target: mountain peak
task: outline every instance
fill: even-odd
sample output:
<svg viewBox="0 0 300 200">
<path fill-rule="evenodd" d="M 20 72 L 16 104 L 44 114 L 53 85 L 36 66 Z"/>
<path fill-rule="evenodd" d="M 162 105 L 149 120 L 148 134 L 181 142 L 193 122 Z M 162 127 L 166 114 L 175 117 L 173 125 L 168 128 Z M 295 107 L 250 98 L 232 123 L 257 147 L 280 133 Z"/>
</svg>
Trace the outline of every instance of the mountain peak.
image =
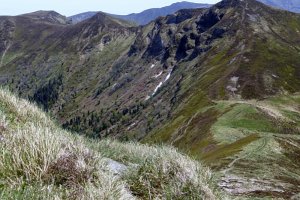
<svg viewBox="0 0 300 200">
<path fill-rule="evenodd" d="M 118 19 L 103 12 L 97 12 L 96 14 L 89 19 L 83 22 L 84 23 L 92 23 L 101 24 L 106 26 L 117 27 L 130 27 L 134 26 L 134 24 L 124 20 L 120 19 Z"/>
<path fill-rule="evenodd" d="M 232 7 L 243 6 L 243 8 L 248 9 L 254 6 L 257 8 L 258 7 L 266 7 L 270 8 L 270 7 L 256 0 L 224 0 L 216 4 L 216 6 L 223 7 Z"/>
<path fill-rule="evenodd" d="M 45 22 L 59 24 L 67 24 L 67 18 L 64 16 L 54 11 L 47 11 L 42 10 L 38 11 L 21 15 L 22 16 L 28 17 L 34 20 L 39 20 Z"/>
<path fill-rule="evenodd" d="M 241 5 L 245 5 L 253 2 L 255 2 L 259 3 L 255 0 L 224 0 L 216 4 L 217 5 L 225 7 L 233 7 Z"/>
</svg>

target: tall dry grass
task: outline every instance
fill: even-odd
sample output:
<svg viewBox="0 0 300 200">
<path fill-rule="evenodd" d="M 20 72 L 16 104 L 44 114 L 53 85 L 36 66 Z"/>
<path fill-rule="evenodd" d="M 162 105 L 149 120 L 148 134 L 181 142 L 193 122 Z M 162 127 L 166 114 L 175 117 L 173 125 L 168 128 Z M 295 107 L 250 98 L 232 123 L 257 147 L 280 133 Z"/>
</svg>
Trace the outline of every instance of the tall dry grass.
<svg viewBox="0 0 300 200">
<path fill-rule="evenodd" d="M 110 140 L 92 141 L 72 134 L 60 128 L 41 110 L 27 101 L 16 97 L 8 91 L 1 89 L 0 94 L 0 199 L 222 199 L 226 197 L 217 189 L 210 170 L 197 162 L 180 153 L 176 149 L 169 147 L 152 147 L 135 143 L 122 143 Z M 127 170 L 121 174 L 115 174 L 108 166 L 108 158 L 115 160 L 128 166 Z"/>
</svg>

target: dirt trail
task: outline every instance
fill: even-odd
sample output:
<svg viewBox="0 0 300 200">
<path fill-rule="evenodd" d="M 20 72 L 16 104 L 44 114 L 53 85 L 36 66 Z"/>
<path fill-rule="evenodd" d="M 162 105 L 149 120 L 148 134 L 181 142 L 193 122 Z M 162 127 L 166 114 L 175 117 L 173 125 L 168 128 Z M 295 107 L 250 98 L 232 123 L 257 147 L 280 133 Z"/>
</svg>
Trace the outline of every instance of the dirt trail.
<svg viewBox="0 0 300 200">
<path fill-rule="evenodd" d="M 245 104 L 250 105 L 261 110 L 263 112 L 273 118 L 281 120 L 290 121 L 290 119 L 289 119 L 282 114 L 277 107 L 270 105 L 264 102 L 261 102 L 253 100 L 228 100 L 230 101 L 225 101 L 223 102 L 227 102 L 230 104 Z"/>
<path fill-rule="evenodd" d="M 257 148 L 252 151 L 241 156 L 235 159 L 230 163 L 228 164 L 228 168 L 224 169 L 222 172 L 225 178 L 226 177 L 227 177 L 229 171 L 233 169 L 234 164 L 239 160 L 249 157 L 254 154 L 263 150 L 267 144 L 267 138 L 262 138 L 261 141 L 261 145 Z"/>
<path fill-rule="evenodd" d="M 173 135 L 171 139 L 172 142 L 173 140 L 173 143 L 179 140 L 185 135 L 190 124 L 194 119 L 195 118 L 202 112 L 199 111 L 197 112 L 181 127 L 180 128 L 177 133 L 178 134 Z"/>
<path fill-rule="evenodd" d="M 255 177 L 255 176 L 250 179 L 248 178 L 243 177 L 243 175 L 234 174 L 229 172 L 234 169 L 234 164 L 239 161 L 239 160 L 248 158 L 257 153 L 261 151 L 266 147 L 268 140 L 268 138 L 263 138 L 262 137 L 260 146 L 252 151 L 244 154 L 239 157 L 234 159 L 231 163 L 228 164 L 227 168 L 222 171 L 223 175 L 220 183 L 219 184 L 220 187 L 224 188 L 224 190 L 233 194 L 244 194 L 250 192 L 260 191 L 283 192 L 283 190 L 279 187 L 274 186 L 274 183 L 270 180 L 265 180 Z"/>
</svg>

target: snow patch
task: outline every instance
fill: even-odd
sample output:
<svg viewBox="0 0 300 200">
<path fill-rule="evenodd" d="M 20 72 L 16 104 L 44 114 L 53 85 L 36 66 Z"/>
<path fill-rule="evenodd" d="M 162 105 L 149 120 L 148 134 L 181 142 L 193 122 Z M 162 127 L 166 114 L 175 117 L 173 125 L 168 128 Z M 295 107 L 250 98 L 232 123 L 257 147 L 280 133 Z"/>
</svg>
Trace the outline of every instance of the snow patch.
<svg viewBox="0 0 300 200">
<path fill-rule="evenodd" d="M 165 82 L 170 78 L 171 74 L 171 72 L 169 72 L 169 73 L 166 77 L 164 82 Z"/>
<path fill-rule="evenodd" d="M 117 83 L 116 83 L 111 87 L 114 88 L 117 86 Z"/>
<path fill-rule="evenodd" d="M 150 67 L 151 69 L 155 67 L 155 64 L 152 64 Z"/>
<path fill-rule="evenodd" d="M 161 86 L 162 86 L 163 82 L 160 82 L 157 86 L 152 94 L 153 97 Z"/>
<path fill-rule="evenodd" d="M 163 71 L 162 71 L 158 74 L 153 76 L 152 78 L 157 78 L 162 75 Z"/>
<path fill-rule="evenodd" d="M 172 71 L 170 71 L 166 77 L 164 81 L 159 83 L 152 94 L 152 96 L 154 96 L 160 87 L 170 78 Z"/>
</svg>

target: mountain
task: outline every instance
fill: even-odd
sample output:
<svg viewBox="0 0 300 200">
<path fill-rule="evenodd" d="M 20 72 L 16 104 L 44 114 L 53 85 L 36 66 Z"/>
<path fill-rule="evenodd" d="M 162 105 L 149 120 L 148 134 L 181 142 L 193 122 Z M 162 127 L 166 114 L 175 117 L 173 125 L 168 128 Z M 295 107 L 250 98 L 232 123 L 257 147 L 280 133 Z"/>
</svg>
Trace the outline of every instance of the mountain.
<svg viewBox="0 0 300 200">
<path fill-rule="evenodd" d="M 1 199 L 105 199 L 124 199 L 128 200 L 158 198 L 183 199 L 187 195 L 194 199 L 223 199 L 228 197 L 217 189 L 216 185 L 212 180 L 213 176 L 206 167 L 171 148 L 165 147 L 152 147 L 135 143 L 122 143 L 110 140 L 92 142 L 82 137 L 75 136 L 59 127 L 42 111 L 28 102 L 14 96 L 6 90 L 0 89 L 0 154 L 2 159 L 0 161 Z"/>
<path fill-rule="evenodd" d="M 23 16 L 31 18 L 34 20 L 40 20 L 44 22 L 54 23 L 59 24 L 67 24 L 68 22 L 67 18 L 54 11 L 36 11 L 36 12 L 25 14 L 20 16 Z"/>
<path fill-rule="evenodd" d="M 180 2 L 172 4 L 172 5 L 160 8 L 156 8 L 148 9 L 140 13 L 135 13 L 127 15 L 112 15 L 115 17 L 123 19 L 129 21 L 135 22 L 136 24 L 143 25 L 147 24 L 151 21 L 161 16 L 166 16 L 170 14 L 172 14 L 178 11 L 179 10 L 184 9 L 201 8 L 205 8 L 211 6 L 208 4 L 203 4 L 187 2 L 183 1 L 184 2 Z"/>
<path fill-rule="evenodd" d="M 90 18 L 96 14 L 98 12 L 89 11 L 91 12 L 86 12 L 78 14 L 68 17 L 69 20 L 74 24 L 75 24 Z"/>
<path fill-rule="evenodd" d="M 264 3 L 271 6 L 287 10 L 293 12 L 300 13 L 300 2 L 297 0 L 260 0 L 260 2 Z"/>
<path fill-rule="evenodd" d="M 113 17 L 133 22 L 139 25 L 144 25 L 157 18 L 161 16 L 164 16 L 175 13 L 179 10 L 184 9 L 201 8 L 205 8 L 211 6 L 208 4 L 202 4 L 183 1 L 184 2 L 180 2 L 172 4 L 172 5 L 160 8 L 156 8 L 148 9 L 140 13 L 134 13 L 127 15 L 115 15 L 111 14 Z M 69 17 L 69 18 L 73 23 L 77 23 L 81 21 L 85 20 L 95 15 L 98 12 L 87 12 L 79 14 Z"/>
<path fill-rule="evenodd" d="M 300 165 L 298 161 L 300 142 L 300 102 L 299 98 L 300 86 L 300 15 L 272 8 L 253 0 L 225 0 L 209 8 L 191 9 L 180 10 L 174 14 L 158 18 L 144 26 L 136 27 L 103 13 L 99 13 L 93 17 L 74 25 L 66 24 L 50 23 L 46 20 L 22 16 L 0 18 L 0 83 L 24 98 L 28 98 L 50 113 L 65 129 L 93 138 L 117 138 L 121 140 L 137 140 L 144 143 L 161 143 L 173 145 L 182 151 L 209 165 L 218 176 L 219 185 L 230 193 L 248 197 L 295 198 L 299 190 Z"/>
</svg>

